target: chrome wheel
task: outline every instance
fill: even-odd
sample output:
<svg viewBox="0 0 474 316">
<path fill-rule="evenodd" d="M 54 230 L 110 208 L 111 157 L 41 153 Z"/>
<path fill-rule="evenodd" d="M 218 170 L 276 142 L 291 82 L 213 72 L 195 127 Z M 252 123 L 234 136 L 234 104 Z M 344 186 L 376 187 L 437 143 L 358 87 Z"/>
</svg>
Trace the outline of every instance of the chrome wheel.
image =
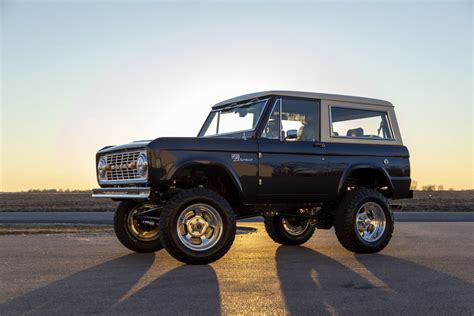
<svg viewBox="0 0 474 316">
<path fill-rule="evenodd" d="M 222 218 L 218 211 L 213 207 L 207 204 L 200 203 L 191 205 L 184 209 L 178 217 L 177 226 L 177 230 L 178 236 L 183 245 L 192 250 L 199 251 L 204 251 L 210 249 L 218 243 L 222 235 L 223 229 L 223 225 Z"/>
<path fill-rule="evenodd" d="M 378 203 L 372 202 L 366 202 L 361 206 L 357 212 L 356 216 L 355 227 L 356 231 L 362 240 L 369 242 L 374 242 L 380 239 L 385 231 L 386 223 L 386 217 L 383 209 Z"/>
<path fill-rule="evenodd" d="M 129 232 L 137 239 L 143 241 L 150 241 L 155 240 L 159 238 L 159 229 L 158 227 L 143 223 L 139 218 L 140 214 L 151 208 L 144 204 L 137 206 L 130 211 L 127 217 L 127 227 Z"/>
<path fill-rule="evenodd" d="M 294 236 L 299 236 L 305 233 L 308 228 L 310 224 L 309 220 L 290 220 L 286 218 L 282 218 L 282 224 L 284 229 L 289 235 Z"/>
</svg>

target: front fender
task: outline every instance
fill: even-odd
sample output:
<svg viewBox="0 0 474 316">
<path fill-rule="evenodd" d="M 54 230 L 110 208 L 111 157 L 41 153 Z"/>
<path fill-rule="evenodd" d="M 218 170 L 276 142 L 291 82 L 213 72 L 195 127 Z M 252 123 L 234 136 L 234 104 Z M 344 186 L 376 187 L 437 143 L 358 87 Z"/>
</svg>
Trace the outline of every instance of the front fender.
<svg viewBox="0 0 474 316">
<path fill-rule="evenodd" d="M 248 139 L 190 138 L 158 138 L 150 143 L 148 147 L 150 155 L 150 179 L 152 184 L 158 191 L 163 192 L 168 188 L 173 185 L 173 181 L 180 171 L 191 166 L 203 166 L 222 169 L 229 178 L 229 183 L 233 184 L 236 192 L 241 198 L 241 203 L 247 203 L 256 200 L 258 168 L 258 159 L 257 154 L 258 146 L 256 140 Z"/>
<path fill-rule="evenodd" d="M 199 167 L 204 166 L 223 170 L 230 180 L 239 197 L 243 202 L 246 198 L 241 178 L 235 169 L 231 161 L 229 153 L 221 152 L 222 153 L 214 152 L 210 153 L 194 151 L 173 151 L 161 150 L 160 152 L 161 172 L 156 173 L 160 175 L 160 182 L 171 185 L 174 179 L 185 169 L 192 167 Z"/>
<path fill-rule="evenodd" d="M 243 192 L 242 185 L 239 177 L 233 168 L 229 167 L 224 161 L 220 161 L 215 159 L 204 159 L 206 160 L 198 159 L 192 159 L 190 160 L 186 160 L 178 162 L 167 172 L 166 176 L 167 180 L 173 180 L 178 173 L 182 170 L 189 167 L 200 166 L 204 165 L 219 168 L 225 171 L 232 181 L 234 185 L 238 190 L 240 194 Z"/>
</svg>

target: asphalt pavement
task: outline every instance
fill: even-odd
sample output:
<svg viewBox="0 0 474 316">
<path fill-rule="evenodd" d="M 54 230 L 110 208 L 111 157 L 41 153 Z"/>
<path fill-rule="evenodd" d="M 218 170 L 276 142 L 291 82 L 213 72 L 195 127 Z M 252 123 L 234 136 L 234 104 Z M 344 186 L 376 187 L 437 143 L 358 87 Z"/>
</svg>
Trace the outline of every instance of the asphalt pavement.
<svg viewBox="0 0 474 316">
<path fill-rule="evenodd" d="M 443 223 L 397 223 L 392 241 L 388 247 L 379 254 L 369 255 L 355 255 L 340 247 L 333 230 L 317 231 L 313 238 L 303 246 L 290 247 L 277 245 L 266 234 L 262 223 L 240 223 L 258 229 L 255 233 L 239 234 L 228 254 L 218 261 L 209 265 L 197 266 L 185 266 L 171 257 L 163 250 L 153 254 L 134 254 L 122 246 L 112 233 L 96 233 L 24 235 L 0 235 L 0 315 L 32 314 L 37 315 L 100 314 L 125 314 L 196 315 L 265 313 L 270 314 L 359 314 L 363 315 L 382 314 L 418 314 L 425 315 L 448 314 L 474 315 L 474 222 L 447 222 Z"/>
<path fill-rule="evenodd" d="M 0 212 L 0 223 L 58 223 L 81 224 L 112 224 L 113 216 L 114 212 Z M 395 212 L 395 220 L 399 222 L 474 222 L 474 212 Z M 247 219 L 242 221 L 246 222 L 262 222 L 262 217 Z"/>
</svg>

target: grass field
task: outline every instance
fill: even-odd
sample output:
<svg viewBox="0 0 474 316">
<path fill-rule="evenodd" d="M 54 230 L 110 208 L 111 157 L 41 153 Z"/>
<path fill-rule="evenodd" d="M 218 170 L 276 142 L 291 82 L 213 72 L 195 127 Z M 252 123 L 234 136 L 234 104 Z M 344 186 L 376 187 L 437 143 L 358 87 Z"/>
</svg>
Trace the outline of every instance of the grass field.
<svg viewBox="0 0 474 316">
<path fill-rule="evenodd" d="M 88 211 L 94 212 L 101 211 L 113 211 L 115 208 L 117 203 L 107 199 L 95 199 L 91 197 L 91 193 L 2 193 L 0 196 L 0 212 L 35 211 L 41 212 Z"/>
<path fill-rule="evenodd" d="M 0 193 L 0 212 L 14 212 L 23 211 L 40 212 L 50 212 L 65 211 L 69 212 L 80 211 L 113 211 L 116 207 L 117 203 L 106 199 L 93 199 L 89 193 Z M 465 191 L 415 191 L 414 198 L 412 199 L 393 201 L 395 203 L 404 205 L 402 211 L 448 211 L 463 212 L 474 211 L 474 190 L 469 190 Z"/>
</svg>

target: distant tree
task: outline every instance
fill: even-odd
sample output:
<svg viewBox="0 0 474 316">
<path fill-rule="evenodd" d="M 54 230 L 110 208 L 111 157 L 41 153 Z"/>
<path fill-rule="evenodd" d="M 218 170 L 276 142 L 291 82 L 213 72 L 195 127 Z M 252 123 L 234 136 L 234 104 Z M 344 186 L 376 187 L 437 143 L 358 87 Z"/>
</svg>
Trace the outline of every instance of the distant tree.
<svg viewBox="0 0 474 316">
<path fill-rule="evenodd" d="M 444 186 L 442 185 L 438 185 L 437 190 L 438 191 L 444 191 Z"/>
<path fill-rule="evenodd" d="M 415 180 L 414 179 L 411 183 L 411 188 L 412 190 L 416 190 L 418 186 L 418 182 Z"/>
<path fill-rule="evenodd" d="M 56 193 L 90 193 L 90 190 L 71 189 L 67 188 L 65 189 L 59 188 L 61 189 L 29 189 L 23 192 L 32 193 L 43 193 L 47 194 Z"/>
<path fill-rule="evenodd" d="M 429 184 L 431 185 L 426 185 L 422 186 L 422 190 L 425 191 L 434 191 L 436 187 L 437 186 L 433 185 Z"/>
</svg>

